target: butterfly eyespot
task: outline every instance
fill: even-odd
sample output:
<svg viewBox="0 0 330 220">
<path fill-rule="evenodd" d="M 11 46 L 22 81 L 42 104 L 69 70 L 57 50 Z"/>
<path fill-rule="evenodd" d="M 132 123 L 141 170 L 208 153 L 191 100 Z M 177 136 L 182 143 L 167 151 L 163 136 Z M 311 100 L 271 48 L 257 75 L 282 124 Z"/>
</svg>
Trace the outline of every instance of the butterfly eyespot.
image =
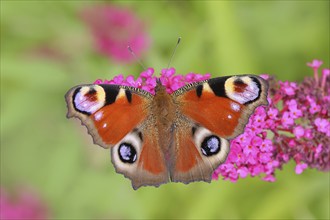
<svg viewBox="0 0 330 220">
<path fill-rule="evenodd" d="M 137 158 L 137 153 L 135 149 L 131 144 L 127 143 L 121 143 L 118 149 L 118 154 L 121 161 L 125 163 L 129 163 L 131 164 L 135 162 Z"/>
<path fill-rule="evenodd" d="M 211 135 L 213 136 L 209 136 L 204 139 L 201 145 L 201 149 L 202 153 L 206 156 L 211 156 L 216 154 L 220 151 L 221 147 L 221 141 L 217 136 Z"/>
<path fill-rule="evenodd" d="M 73 92 L 72 99 L 72 103 L 75 110 L 83 114 L 89 115 L 94 113 L 104 106 L 105 100 L 105 93 L 103 88 L 99 86 L 95 85 L 91 86 L 85 86 L 79 87 Z"/>
</svg>

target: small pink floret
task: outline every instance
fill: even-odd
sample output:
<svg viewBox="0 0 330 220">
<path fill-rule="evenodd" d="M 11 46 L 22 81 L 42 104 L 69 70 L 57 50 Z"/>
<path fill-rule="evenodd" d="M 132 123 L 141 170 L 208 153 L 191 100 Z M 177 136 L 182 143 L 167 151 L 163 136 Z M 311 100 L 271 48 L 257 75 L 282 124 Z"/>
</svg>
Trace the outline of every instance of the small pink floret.
<svg viewBox="0 0 330 220">
<path fill-rule="evenodd" d="M 303 163 L 300 163 L 296 165 L 295 170 L 296 174 L 300 174 L 308 167 L 307 164 Z"/>
<path fill-rule="evenodd" d="M 325 133 L 328 133 L 330 129 L 330 124 L 329 120 L 321 118 L 316 118 L 314 122 L 316 126 L 318 131 Z"/>
<path fill-rule="evenodd" d="M 307 63 L 308 66 L 314 69 L 318 69 L 323 63 L 322 61 L 314 59 L 311 63 Z"/>
<path fill-rule="evenodd" d="M 294 128 L 293 132 L 295 136 L 299 139 L 303 137 L 304 135 L 304 128 L 302 126 L 298 126 Z"/>
</svg>

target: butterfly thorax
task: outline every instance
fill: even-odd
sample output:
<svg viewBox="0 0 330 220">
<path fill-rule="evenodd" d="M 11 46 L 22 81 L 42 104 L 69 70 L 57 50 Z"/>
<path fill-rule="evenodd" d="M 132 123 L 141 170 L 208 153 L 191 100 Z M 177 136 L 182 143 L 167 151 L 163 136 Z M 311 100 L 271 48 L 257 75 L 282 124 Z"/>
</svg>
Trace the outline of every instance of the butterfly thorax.
<svg viewBox="0 0 330 220">
<path fill-rule="evenodd" d="M 171 95 L 167 93 L 166 88 L 166 87 L 162 85 L 159 81 L 155 89 L 156 93 L 153 99 L 153 101 L 151 105 L 151 110 L 153 114 L 152 114 L 157 126 L 160 139 L 159 142 L 161 146 L 165 153 L 166 152 L 170 146 L 172 137 L 171 138 L 171 133 L 173 133 L 174 125 L 176 114 L 176 106 L 173 99 Z"/>
</svg>

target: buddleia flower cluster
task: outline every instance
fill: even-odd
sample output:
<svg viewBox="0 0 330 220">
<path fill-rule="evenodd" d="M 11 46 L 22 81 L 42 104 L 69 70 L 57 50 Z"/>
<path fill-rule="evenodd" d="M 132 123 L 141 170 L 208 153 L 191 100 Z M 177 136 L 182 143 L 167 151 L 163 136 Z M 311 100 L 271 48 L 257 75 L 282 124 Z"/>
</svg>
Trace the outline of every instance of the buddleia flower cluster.
<svg viewBox="0 0 330 220">
<path fill-rule="evenodd" d="M 329 171 L 330 165 L 330 69 L 323 69 L 319 75 L 319 69 L 322 64 L 322 61 L 315 60 L 307 65 L 313 69 L 314 75 L 306 78 L 300 83 L 294 82 L 276 80 L 273 76 L 265 75 L 260 75 L 269 82 L 268 100 L 269 106 L 258 106 L 250 118 L 243 133 L 231 141 L 231 145 L 230 152 L 225 163 L 221 165 L 214 171 L 213 179 L 218 179 L 221 175 L 223 179 L 235 182 L 240 178 L 260 176 L 262 180 L 275 182 L 275 171 L 281 168 L 292 159 L 296 164 L 295 170 L 296 174 L 300 174 L 307 168 L 314 168 L 321 171 Z M 131 86 L 142 89 L 154 94 L 157 78 L 159 78 L 161 82 L 166 88 L 167 92 L 171 93 L 183 86 L 189 83 L 205 80 L 211 78 L 210 74 L 201 75 L 201 74 L 190 73 L 185 75 L 179 75 L 174 68 L 162 69 L 160 78 L 153 76 L 154 71 L 151 67 L 143 71 L 136 80 L 132 75 L 126 78 L 122 75 L 118 75 L 111 80 L 96 80 L 94 84 L 115 84 Z"/>
<path fill-rule="evenodd" d="M 308 66 L 312 67 L 314 72 L 314 77 L 307 77 L 300 83 L 284 81 L 278 81 L 274 77 L 266 75 L 262 75 L 270 84 L 268 100 L 269 106 L 259 106 L 253 115 L 251 116 L 243 134 L 231 141 L 231 150 L 225 164 L 220 165 L 213 176 L 216 180 L 221 175 L 224 179 L 228 179 L 235 182 L 240 178 L 244 178 L 249 175 L 252 176 L 262 176 L 262 179 L 268 181 L 275 181 L 275 173 L 276 169 L 281 169 L 283 165 L 292 160 L 296 163 L 295 172 L 300 175 L 307 167 L 311 168 L 315 168 L 321 171 L 329 171 L 330 165 L 330 111 L 330 73 L 329 69 L 323 69 L 320 77 L 318 71 L 322 62 L 315 59 L 312 63 L 308 63 Z"/>
</svg>

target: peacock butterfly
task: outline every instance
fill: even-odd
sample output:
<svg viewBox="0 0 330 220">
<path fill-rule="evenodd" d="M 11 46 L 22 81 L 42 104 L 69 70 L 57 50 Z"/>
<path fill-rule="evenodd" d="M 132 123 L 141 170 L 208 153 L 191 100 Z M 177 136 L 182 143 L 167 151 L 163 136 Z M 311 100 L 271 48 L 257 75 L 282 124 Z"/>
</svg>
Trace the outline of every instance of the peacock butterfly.
<svg viewBox="0 0 330 220">
<path fill-rule="evenodd" d="M 243 132 L 250 116 L 258 105 L 267 105 L 267 91 L 268 85 L 265 80 L 255 75 L 239 75 L 232 76 L 220 77 L 189 84 L 170 94 L 166 92 L 165 88 L 158 79 L 155 91 L 155 95 L 143 90 L 128 86 L 103 84 L 81 85 L 74 87 L 67 92 L 66 99 L 68 110 L 67 118 L 76 117 L 80 119 L 92 136 L 95 143 L 103 147 L 111 149 L 111 159 L 117 172 L 122 174 L 131 180 L 134 189 L 148 185 L 157 186 L 169 182 L 178 182 L 189 183 L 195 181 L 211 182 L 213 170 L 225 161 L 230 149 L 229 140 L 234 138 Z"/>
</svg>

